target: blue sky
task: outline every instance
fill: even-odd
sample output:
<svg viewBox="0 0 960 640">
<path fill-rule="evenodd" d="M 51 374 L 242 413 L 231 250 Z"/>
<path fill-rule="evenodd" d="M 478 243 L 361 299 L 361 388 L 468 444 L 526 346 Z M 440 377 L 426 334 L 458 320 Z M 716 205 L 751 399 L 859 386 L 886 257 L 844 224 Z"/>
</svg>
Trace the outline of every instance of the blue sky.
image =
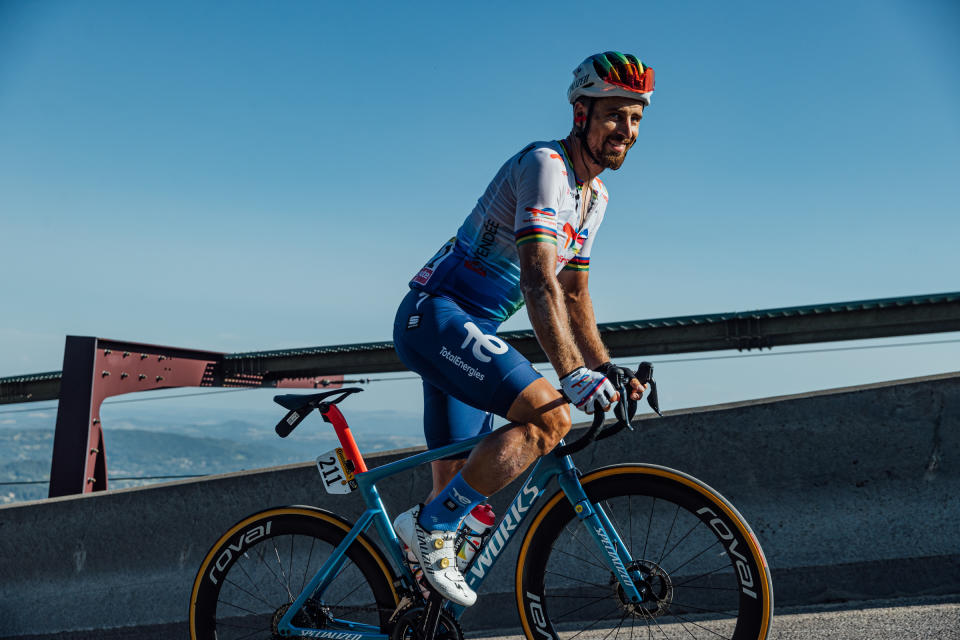
<svg viewBox="0 0 960 640">
<path fill-rule="evenodd" d="M 565 93 L 573 66 L 589 54 L 610 49 L 634 52 L 657 71 L 657 89 L 637 143 L 620 172 L 603 174 L 612 198 L 591 260 L 591 288 L 600 322 L 959 291 L 960 183 L 960 4 L 946 0 L 777 3 L 642 2 L 601 10 L 579 3 L 78 2 L 0 1 L 0 268 L 0 376 L 61 369 L 64 335 L 73 334 L 230 352 L 390 339 L 393 312 L 412 273 L 454 231 L 502 162 L 531 140 L 562 138 L 571 124 Z M 673 406 L 686 406 L 959 369 L 960 346 L 950 343 L 935 346 L 664 364 Z M 367 406 L 416 412 L 420 398 L 415 381 L 372 384 Z M 266 393 L 255 393 L 201 401 L 267 409 Z M 505 329 L 528 326 L 522 312 Z M 958 339 L 950 334 L 913 340 Z"/>
</svg>

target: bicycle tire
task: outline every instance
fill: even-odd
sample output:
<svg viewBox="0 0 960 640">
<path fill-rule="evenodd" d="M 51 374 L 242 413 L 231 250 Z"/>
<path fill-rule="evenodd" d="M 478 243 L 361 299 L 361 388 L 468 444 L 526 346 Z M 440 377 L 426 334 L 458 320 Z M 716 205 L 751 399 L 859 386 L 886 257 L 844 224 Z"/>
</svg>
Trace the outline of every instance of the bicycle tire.
<svg viewBox="0 0 960 640">
<path fill-rule="evenodd" d="M 580 480 L 592 504 L 599 502 L 634 558 L 634 566 L 650 573 L 649 589 L 655 596 L 638 605 L 627 603 L 615 577 L 602 560 L 595 541 L 575 518 L 574 509 L 561 490 L 550 499 L 531 522 L 519 553 L 516 576 L 516 599 L 523 630 L 529 640 L 559 639 L 557 626 L 587 630 L 601 625 L 617 627 L 615 633 L 640 631 L 653 638 L 729 638 L 733 640 L 763 640 L 769 632 L 773 609 L 773 593 L 769 569 L 759 544 L 746 521 L 727 500 L 707 485 L 686 474 L 661 466 L 628 464 L 595 469 Z"/>
<path fill-rule="evenodd" d="M 214 544 L 206 555 L 195 578 L 190 601 L 188 622 L 191 640 L 227 640 L 233 637 L 273 637 L 275 625 L 337 545 L 351 529 L 351 523 L 325 510 L 305 505 L 268 509 L 243 519 L 232 527 Z M 393 573 L 377 547 L 362 533 L 348 549 L 344 566 L 324 592 L 306 606 L 294 621 L 297 626 L 340 631 L 332 618 L 347 619 L 379 627 L 386 633 L 388 621 L 398 602 Z"/>
</svg>

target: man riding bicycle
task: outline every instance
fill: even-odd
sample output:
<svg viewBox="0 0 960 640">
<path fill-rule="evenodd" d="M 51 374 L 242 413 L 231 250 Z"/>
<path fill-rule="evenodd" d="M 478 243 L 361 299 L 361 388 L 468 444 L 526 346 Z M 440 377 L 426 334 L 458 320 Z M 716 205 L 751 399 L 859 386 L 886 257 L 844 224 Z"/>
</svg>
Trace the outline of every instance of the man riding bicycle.
<svg viewBox="0 0 960 640">
<path fill-rule="evenodd" d="M 597 177 L 604 169 L 619 169 L 637 137 L 638 127 L 654 87 L 654 71 L 632 55 L 609 51 L 589 57 L 574 70 L 567 96 L 573 107 L 573 130 L 564 140 L 532 143 L 505 162 L 458 231 L 415 276 L 394 320 L 394 344 L 403 363 L 423 377 L 426 439 L 432 449 L 491 431 L 493 413 L 512 421 L 484 438 L 467 457 L 433 462 L 433 490 L 425 503 L 398 515 L 394 525 L 399 537 L 411 548 L 432 588 L 459 605 L 470 606 L 477 599 L 455 564 L 454 538 L 461 521 L 472 508 L 519 476 L 536 458 L 550 452 L 572 427 L 567 399 L 589 415 L 596 405 L 606 411 L 620 396 L 609 378 L 623 377 L 623 370 L 611 363 L 598 331 L 587 283 L 590 252 L 607 205 L 608 193 Z M 514 349 L 495 335 L 497 327 L 524 304 L 539 342 L 560 379 L 565 398 Z M 635 378 L 629 381 L 631 398 L 638 401 L 646 387 Z"/>
</svg>

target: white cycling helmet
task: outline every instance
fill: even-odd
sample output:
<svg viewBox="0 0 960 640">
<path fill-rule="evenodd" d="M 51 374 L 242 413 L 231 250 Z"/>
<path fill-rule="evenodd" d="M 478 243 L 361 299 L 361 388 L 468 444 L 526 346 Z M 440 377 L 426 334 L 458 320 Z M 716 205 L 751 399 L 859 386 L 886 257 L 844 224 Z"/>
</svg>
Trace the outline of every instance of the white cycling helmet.
<svg viewBox="0 0 960 640">
<path fill-rule="evenodd" d="M 568 90 L 568 100 L 572 105 L 580 97 L 624 97 L 636 99 L 648 107 L 654 87 L 654 72 L 652 68 L 644 65 L 636 56 L 609 51 L 588 57 L 573 71 L 574 79 Z"/>
</svg>

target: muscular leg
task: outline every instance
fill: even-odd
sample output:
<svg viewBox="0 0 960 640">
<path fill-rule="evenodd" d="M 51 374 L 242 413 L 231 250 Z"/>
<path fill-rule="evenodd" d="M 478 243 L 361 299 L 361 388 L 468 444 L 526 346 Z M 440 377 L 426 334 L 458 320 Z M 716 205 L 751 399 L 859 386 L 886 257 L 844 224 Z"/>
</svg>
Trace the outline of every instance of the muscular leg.
<svg viewBox="0 0 960 640">
<path fill-rule="evenodd" d="M 488 496 L 500 490 L 521 474 L 538 457 L 552 450 L 571 428 L 571 422 L 568 404 L 546 379 L 538 377 L 523 390 L 510 407 L 507 418 L 516 423 L 501 427 L 482 440 L 472 452 L 462 470 L 462 478 L 478 492 Z"/>
</svg>

